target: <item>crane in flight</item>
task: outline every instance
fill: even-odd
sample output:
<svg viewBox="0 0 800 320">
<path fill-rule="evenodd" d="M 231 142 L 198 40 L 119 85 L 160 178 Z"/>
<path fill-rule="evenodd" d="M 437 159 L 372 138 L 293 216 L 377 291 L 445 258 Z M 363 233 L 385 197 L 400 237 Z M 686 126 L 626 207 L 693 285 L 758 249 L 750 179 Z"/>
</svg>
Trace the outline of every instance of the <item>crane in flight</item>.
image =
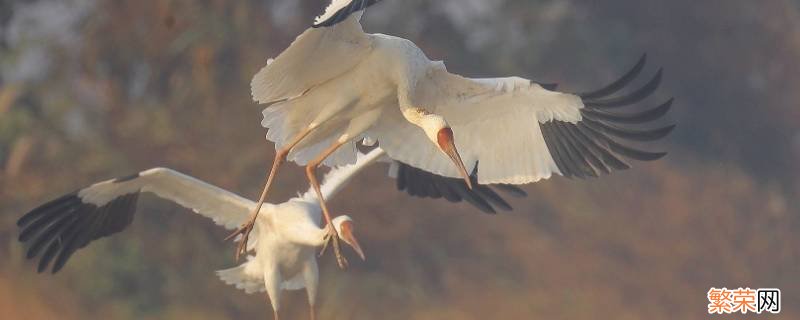
<svg viewBox="0 0 800 320">
<path fill-rule="evenodd" d="M 97 183 L 49 202 L 32 210 L 17 221 L 20 230 L 19 241 L 28 244 L 27 259 L 39 257 L 38 272 L 44 272 L 52 265 L 52 273 L 60 271 L 76 251 L 93 241 L 122 231 L 133 221 L 139 196 L 143 193 L 150 193 L 188 208 L 228 229 L 233 229 L 245 222 L 256 203 L 238 195 L 170 169 L 154 168 L 130 176 Z M 318 281 L 318 272 L 315 248 L 325 244 L 326 230 L 320 226 L 321 210 L 316 193 L 310 190 L 281 204 L 265 204 L 253 230 L 253 238 L 248 247 L 248 261 L 234 268 L 218 271 L 218 276 L 225 282 L 251 293 L 266 291 L 277 320 L 281 291 L 306 289 L 313 320 Z M 486 185 L 469 191 L 462 180 L 441 177 L 423 172 L 410 172 L 403 164 L 394 162 L 390 170 L 399 178 L 398 186 L 413 195 L 438 198 L 443 197 L 451 201 L 468 201 L 483 211 L 493 213 L 496 208 L 511 210 L 510 205 L 499 195 Z M 359 156 L 356 163 L 335 168 L 326 177 L 321 189 L 324 196 L 330 198 L 355 175 L 369 165 L 385 157 L 384 151 L 378 148 Z M 364 254 L 354 234 L 354 224 L 349 216 L 339 216 L 332 221 L 338 235 L 364 260 Z M 525 195 L 521 190 L 508 186 L 498 186 L 514 195 Z"/>
<path fill-rule="evenodd" d="M 281 164 L 289 160 L 305 166 L 309 183 L 320 199 L 329 237 L 340 266 L 345 265 L 331 216 L 314 171 L 322 164 L 334 166 L 355 162 L 357 142 L 377 142 L 389 157 L 415 169 L 447 177 L 463 179 L 469 189 L 474 182 L 481 184 L 527 184 L 559 174 L 568 177 L 593 177 L 631 167 L 623 158 L 652 162 L 666 153 L 645 151 L 631 146 L 625 141 L 647 142 L 661 139 L 670 133 L 674 125 L 642 129 L 640 125 L 659 119 L 671 108 L 672 99 L 652 109 L 617 112 L 617 108 L 636 104 L 656 91 L 662 79 L 661 70 L 639 89 L 623 92 L 639 75 L 645 66 L 646 55 L 621 79 L 602 89 L 581 94 L 564 93 L 519 77 L 472 79 L 448 72 L 443 62 L 431 60 L 411 41 L 395 36 L 365 33 L 359 21 L 364 10 L 380 0 L 333 0 L 322 15 L 286 49 L 256 74 L 251 83 L 252 98 L 258 103 L 267 105 L 262 125 L 268 128 L 267 139 L 274 142 L 277 151 L 263 190 L 249 221 L 229 237 L 243 236 L 236 257 L 245 252 L 249 234 Z"/>
</svg>

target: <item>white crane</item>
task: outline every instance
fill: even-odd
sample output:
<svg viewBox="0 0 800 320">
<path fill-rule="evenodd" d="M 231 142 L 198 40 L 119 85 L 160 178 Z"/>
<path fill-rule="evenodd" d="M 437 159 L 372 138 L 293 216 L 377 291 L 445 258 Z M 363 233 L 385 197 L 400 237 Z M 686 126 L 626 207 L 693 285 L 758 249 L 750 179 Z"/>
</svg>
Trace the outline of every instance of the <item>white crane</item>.
<svg viewBox="0 0 800 320">
<path fill-rule="evenodd" d="M 29 212 L 18 220 L 20 231 L 19 240 L 29 244 L 26 256 L 30 259 L 40 256 L 38 271 L 43 273 L 52 262 L 52 272 L 56 273 L 63 268 L 72 254 L 92 241 L 124 230 L 133 220 L 139 195 L 143 193 L 152 193 L 161 198 L 174 202 L 208 218 L 227 229 L 233 229 L 245 222 L 256 203 L 230 192 L 169 169 L 155 168 L 127 177 L 101 182 L 49 202 Z M 321 211 L 316 194 L 310 189 L 303 194 L 278 205 L 264 204 L 253 232 L 253 240 L 248 248 L 252 255 L 241 266 L 217 272 L 222 280 L 250 293 L 267 291 L 271 303 L 276 316 L 280 307 L 280 291 L 306 289 L 313 319 L 318 280 L 318 271 L 314 248 L 324 244 L 327 231 L 320 227 Z M 422 172 L 418 173 L 396 162 L 391 169 L 398 177 L 399 186 L 417 196 L 444 197 L 452 201 L 467 200 L 483 211 L 494 212 L 494 208 L 511 209 L 505 200 L 485 185 L 469 191 L 461 180 L 440 177 Z M 328 174 L 321 188 L 324 197 L 331 197 L 360 170 L 384 156 L 384 152 L 377 148 L 365 155 L 360 155 L 355 164 L 338 167 Z M 363 260 L 364 254 L 353 233 L 353 222 L 348 216 L 339 216 L 332 221 L 336 232 Z M 518 195 L 520 190 L 507 187 L 500 187 Z"/>
<path fill-rule="evenodd" d="M 627 94 L 620 94 L 641 72 L 645 63 L 645 57 L 624 77 L 603 89 L 583 94 L 560 93 L 520 77 L 484 79 L 472 79 L 449 73 L 441 61 L 431 61 L 412 41 L 388 35 L 364 33 L 360 21 L 363 10 L 380 0 L 333 0 L 322 15 L 283 52 L 255 75 L 250 86 L 255 102 L 269 105 L 264 111 L 263 125 L 268 128 L 267 139 L 274 142 L 277 150 L 274 161 L 258 203 L 263 202 L 280 165 L 287 159 L 306 166 L 307 179 L 318 194 L 339 264 L 344 265 L 334 229 L 330 226 L 331 216 L 319 189 L 315 169 L 322 163 L 332 166 L 354 162 L 358 141 L 378 142 L 391 158 L 422 170 L 446 177 L 461 177 L 471 187 L 468 172 L 477 173 L 477 182 L 484 184 L 528 184 L 558 174 L 570 177 L 591 177 L 630 167 L 622 158 L 647 161 L 662 158 L 666 153 L 647 152 L 628 146 L 618 140 L 651 141 L 665 137 L 675 126 L 667 126 L 654 129 L 641 129 L 636 126 L 662 117 L 670 108 L 672 99 L 653 109 L 630 112 L 616 112 L 611 109 L 634 104 L 652 94 L 661 82 L 661 70 L 644 87 Z M 244 235 L 239 251 L 243 253 L 258 210 L 254 210 L 251 221 L 232 235 Z"/>
<path fill-rule="evenodd" d="M 122 231 L 133 219 L 139 194 L 147 192 L 191 209 L 228 229 L 233 229 L 245 222 L 256 203 L 230 192 L 169 169 L 154 168 L 129 177 L 101 182 L 50 202 L 23 216 L 17 223 L 21 229 L 19 240 L 30 243 L 27 253 L 28 259 L 41 255 L 37 271 L 42 272 L 53 262 L 52 273 L 58 272 L 76 250 L 96 239 Z M 281 290 L 293 290 L 306 289 L 313 319 L 318 280 L 318 273 L 315 248 L 324 244 L 327 233 L 320 225 L 321 213 L 316 194 L 310 191 L 277 205 L 267 204 L 262 207 L 249 250 L 253 252 L 248 261 L 235 268 L 218 271 L 219 278 L 249 293 L 267 291 L 277 320 Z M 375 148 L 370 154 L 360 157 L 356 164 L 339 167 L 329 173 L 322 188 L 324 196 L 331 197 L 355 174 L 381 156 L 383 151 Z M 364 259 L 364 254 L 354 235 L 353 220 L 347 216 L 338 216 L 333 222 L 338 235 Z"/>
</svg>

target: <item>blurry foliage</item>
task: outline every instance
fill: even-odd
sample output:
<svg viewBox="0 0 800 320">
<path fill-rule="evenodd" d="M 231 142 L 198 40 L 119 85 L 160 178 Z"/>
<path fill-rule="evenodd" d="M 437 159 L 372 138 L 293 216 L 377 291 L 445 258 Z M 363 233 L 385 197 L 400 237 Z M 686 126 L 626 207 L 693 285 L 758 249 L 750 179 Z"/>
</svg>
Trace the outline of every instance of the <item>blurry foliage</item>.
<svg viewBox="0 0 800 320">
<path fill-rule="evenodd" d="M 800 70 L 800 12 L 796 1 L 710 1 L 446 0 L 386 0 L 364 17 L 368 31 L 401 35 L 415 41 L 433 58 L 446 60 L 450 70 L 468 75 L 520 75 L 544 82 L 560 82 L 564 91 L 580 91 L 597 87 L 619 75 L 645 50 L 668 75 L 659 98 L 678 97 L 672 117 L 680 129 L 663 147 L 672 153 L 667 159 L 599 180 L 582 182 L 557 178 L 527 187 L 531 197 L 515 201 L 515 212 L 498 216 L 481 216 L 467 206 L 411 199 L 395 191 L 383 168 L 372 168 L 332 202 L 335 209 L 354 215 L 369 258 L 346 272 L 338 271 L 328 256 L 322 259 L 320 319 L 592 319 L 705 319 L 705 294 L 710 286 L 781 287 L 785 299 L 781 319 L 800 318 L 795 300 L 800 295 L 798 189 Z M 82 250 L 58 276 L 36 275 L 16 242 L 15 219 L 41 202 L 89 183 L 155 166 L 172 167 L 251 197 L 258 191 L 273 147 L 264 141 L 259 107 L 250 101 L 249 79 L 265 62 L 286 47 L 324 6 L 324 1 L 203 0 L 139 1 L 0 1 L 0 240 L 0 308 L 12 319 L 199 319 L 256 318 L 268 315 L 264 296 L 248 296 L 218 281 L 211 271 L 233 265 L 231 244 L 222 242 L 225 232 L 184 209 L 147 197 L 141 202 L 137 222 L 123 234 Z M 278 202 L 307 187 L 300 169 L 285 170 L 271 200 Z M 286 319 L 304 319 L 307 312 L 303 293 L 287 296 Z M 31 18 L 23 36 L 12 35 L 22 16 Z M 46 12 L 64 16 L 52 21 Z"/>
</svg>

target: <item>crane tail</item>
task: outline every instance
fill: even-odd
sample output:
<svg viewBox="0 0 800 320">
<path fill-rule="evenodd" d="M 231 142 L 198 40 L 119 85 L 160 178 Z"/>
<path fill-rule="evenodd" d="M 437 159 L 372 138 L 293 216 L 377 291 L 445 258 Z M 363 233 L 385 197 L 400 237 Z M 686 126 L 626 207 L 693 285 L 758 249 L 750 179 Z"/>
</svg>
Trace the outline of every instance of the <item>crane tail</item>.
<svg viewBox="0 0 800 320">
<path fill-rule="evenodd" d="M 258 293 L 266 291 L 263 278 L 263 274 L 259 272 L 255 261 L 252 256 L 248 256 L 248 261 L 236 267 L 222 270 L 216 271 L 217 276 L 225 283 L 234 286 L 238 289 L 244 290 L 248 294 Z"/>
</svg>

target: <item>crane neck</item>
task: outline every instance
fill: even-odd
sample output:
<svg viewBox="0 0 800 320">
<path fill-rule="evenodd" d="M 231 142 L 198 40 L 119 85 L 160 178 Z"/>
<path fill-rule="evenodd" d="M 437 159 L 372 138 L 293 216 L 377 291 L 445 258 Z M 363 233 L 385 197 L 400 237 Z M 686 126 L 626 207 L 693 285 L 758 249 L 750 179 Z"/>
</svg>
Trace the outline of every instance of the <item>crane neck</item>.
<svg viewBox="0 0 800 320">
<path fill-rule="evenodd" d="M 421 127 L 423 119 L 427 116 L 432 114 L 426 110 L 422 108 L 414 107 L 402 107 L 402 104 L 400 108 L 403 116 L 407 121 L 411 123 Z"/>
<path fill-rule="evenodd" d="M 286 242 L 314 247 L 324 244 L 325 237 L 327 232 L 325 228 L 321 227 L 321 210 L 318 205 L 306 201 L 302 199 L 294 199 L 289 201 L 297 204 L 289 204 L 289 206 L 300 206 L 285 212 L 276 212 L 272 215 L 274 230 L 277 230 L 279 236 L 277 237 L 278 241 Z M 267 256 L 275 253 L 263 253 Z"/>
<path fill-rule="evenodd" d="M 321 227 L 317 224 L 309 225 L 305 233 L 308 235 L 308 244 L 315 247 L 319 246 L 324 245 L 327 234 L 327 230 L 325 227 Z M 319 223 L 320 221 L 315 222 Z"/>
</svg>

